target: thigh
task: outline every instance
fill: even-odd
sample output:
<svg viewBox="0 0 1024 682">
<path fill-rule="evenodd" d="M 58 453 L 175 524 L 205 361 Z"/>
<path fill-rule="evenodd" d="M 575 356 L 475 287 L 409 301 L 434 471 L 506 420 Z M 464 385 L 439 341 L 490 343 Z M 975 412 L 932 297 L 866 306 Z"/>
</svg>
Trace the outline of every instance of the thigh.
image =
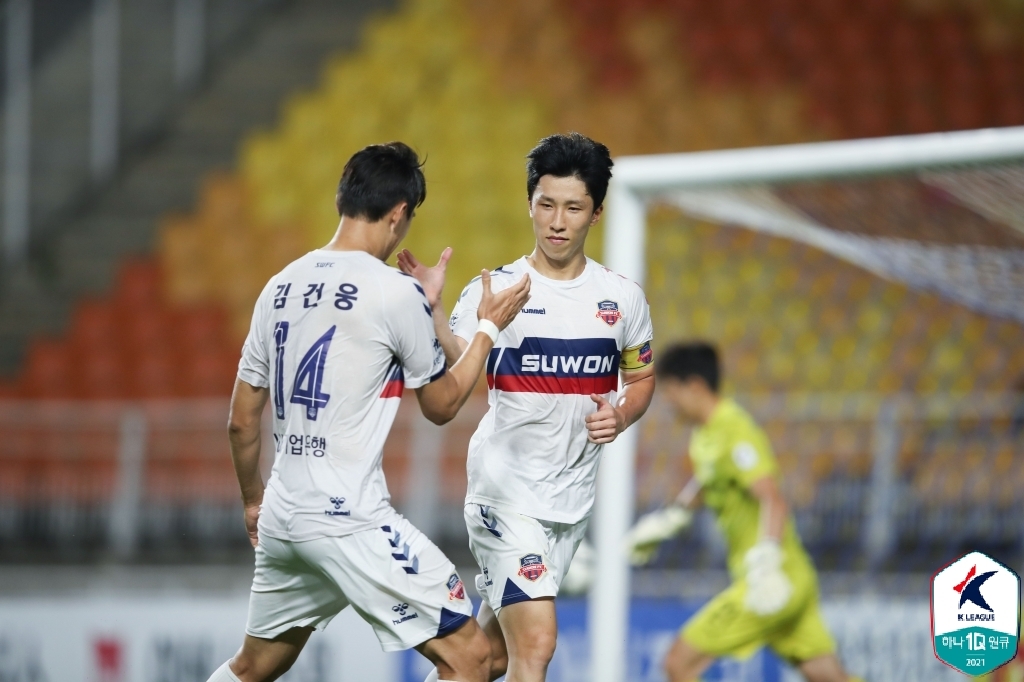
<svg viewBox="0 0 1024 682">
<path fill-rule="evenodd" d="M 546 650 L 553 653 L 557 636 L 557 621 L 554 599 L 544 598 L 509 605 L 500 612 L 497 617 L 505 640 L 509 659 L 513 662 L 526 651 Z"/>
<path fill-rule="evenodd" d="M 699 679 L 703 673 L 714 661 L 713 657 L 694 648 L 681 638 L 677 638 L 666 656 L 663 666 L 670 682 L 689 682 Z"/>
<path fill-rule="evenodd" d="M 315 567 L 310 565 L 296 549 L 306 543 L 297 543 L 261 536 L 255 551 L 255 572 L 251 590 L 246 632 L 249 636 L 262 640 L 273 640 L 295 628 L 324 628 L 335 615 L 348 605 L 342 592 Z"/>
<path fill-rule="evenodd" d="M 316 562 L 345 595 L 354 608 L 374 629 L 383 649 L 390 651 L 412 648 L 434 637 L 442 637 L 457 630 L 472 617 L 472 605 L 466 594 L 463 583 L 451 561 L 425 536 L 406 520 L 396 514 L 390 522 L 380 527 L 340 538 L 328 539 L 317 550 Z"/>
<path fill-rule="evenodd" d="M 477 616 L 477 621 L 490 643 L 492 658 L 492 667 L 503 671 L 507 665 L 508 651 L 502 630 L 497 616 L 485 600 L 481 604 Z"/>
<path fill-rule="evenodd" d="M 488 666 L 489 662 L 490 646 L 487 638 L 476 621 L 471 618 L 463 623 L 460 627 L 444 636 L 432 638 L 414 648 L 438 668 L 439 679 L 452 679 L 460 675 L 470 674 L 475 671 L 482 675 L 487 675 L 490 671 Z"/>
<path fill-rule="evenodd" d="M 289 670 L 303 649 L 313 629 L 308 627 L 295 627 L 272 639 L 264 639 L 246 635 L 241 649 L 233 660 L 234 672 L 240 677 L 260 679 L 268 682 L 275 680 Z"/>
<path fill-rule="evenodd" d="M 550 541 L 546 530 L 540 521 L 520 514 L 482 505 L 469 504 L 464 508 L 471 550 L 483 573 L 477 577 L 477 588 L 497 615 L 505 606 L 540 598 L 557 596 L 559 580 L 549 566 L 552 562 Z"/>
<path fill-rule="evenodd" d="M 851 677 L 847 675 L 835 654 L 826 654 L 804 661 L 798 665 L 800 671 L 808 682 L 857 682 L 861 678 Z"/>
</svg>

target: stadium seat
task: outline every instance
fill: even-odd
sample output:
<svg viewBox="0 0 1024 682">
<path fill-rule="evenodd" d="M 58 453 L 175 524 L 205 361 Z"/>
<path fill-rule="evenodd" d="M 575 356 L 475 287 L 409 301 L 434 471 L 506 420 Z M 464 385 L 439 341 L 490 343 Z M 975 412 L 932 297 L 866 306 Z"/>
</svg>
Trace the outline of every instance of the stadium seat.
<svg viewBox="0 0 1024 682">
<path fill-rule="evenodd" d="M 73 378 L 73 364 L 66 344 L 60 341 L 47 339 L 37 339 L 30 345 L 21 382 L 23 396 L 31 398 L 73 398 L 77 392 L 77 386 Z"/>
<path fill-rule="evenodd" d="M 33 340 L 17 380 L 0 385 L 0 397 L 123 399 L 228 396 L 255 299 L 268 278 L 291 260 L 327 241 L 337 222 L 332 197 L 342 165 L 351 153 L 368 143 L 403 138 L 427 157 L 429 200 L 419 211 L 407 244 L 427 261 L 449 244 L 456 248 L 445 293 L 448 306 L 482 266 L 495 267 L 528 250 L 532 242 L 523 202 L 522 156 L 538 138 L 555 130 L 578 129 L 609 143 L 615 156 L 1024 123 L 1024 64 L 1019 37 L 1007 45 L 982 46 L 970 23 L 995 11 L 977 2 L 956 10 L 947 3 L 903 3 L 892 0 L 798 2 L 794 0 L 555 0 L 533 4 L 483 0 L 465 5 L 444 0 L 413 0 L 369 25 L 357 54 L 332 58 L 315 88 L 290 97 L 273 129 L 253 132 L 241 145 L 235 170 L 205 178 L 195 210 L 163 220 L 155 258 L 127 260 L 109 297 L 81 301 L 64 337 Z M 812 249 L 748 230 L 685 219 L 668 209 L 652 213 L 648 289 L 659 339 L 705 336 L 723 344 L 729 392 L 864 392 L 1000 390 L 1024 371 L 1021 325 L 970 314 L 935 295 L 908 290 Z M 793 485 L 796 506 L 811 504 L 818 481 L 831 476 L 868 477 L 870 450 L 862 440 L 828 429 L 804 443 L 778 430 L 783 469 L 802 474 Z M 907 238 L 944 242 L 944 225 L 872 204 L 869 192 L 826 195 L 790 187 L 785 198 L 811 215 L 844 216 L 857 228 L 885 231 L 897 223 Z M 170 443 L 147 475 L 169 500 L 194 499 L 209 471 L 207 459 L 193 457 L 185 440 L 167 435 Z M 940 496 L 946 483 L 936 472 L 952 461 L 925 437 L 906 437 L 899 462 L 916 489 Z M 396 491 L 405 486 L 407 434 L 389 445 L 385 462 Z M 461 441 L 453 437 L 444 457 L 445 496 L 462 486 Z M 0 481 L 43 480 L 41 472 L 19 462 L 0 465 Z M 975 489 L 1002 495 L 997 475 Z M 1001 449 L 993 466 L 1006 468 L 1008 460 Z M 967 219 L 946 206 L 952 223 Z M 223 444 L 202 446 L 223 457 Z"/>
</svg>

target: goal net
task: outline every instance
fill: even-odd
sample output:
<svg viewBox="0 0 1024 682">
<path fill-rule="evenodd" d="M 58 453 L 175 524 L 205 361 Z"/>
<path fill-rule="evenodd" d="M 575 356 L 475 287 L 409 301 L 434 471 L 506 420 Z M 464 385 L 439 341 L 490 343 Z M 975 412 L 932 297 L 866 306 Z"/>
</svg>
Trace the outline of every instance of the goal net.
<svg viewBox="0 0 1024 682">
<path fill-rule="evenodd" d="M 1024 450 L 1024 405 L 1019 398 L 1024 364 L 1024 127 L 931 135 L 618 159 L 610 195 L 605 238 L 606 265 L 642 283 L 652 306 L 658 347 L 674 340 L 700 338 L 719 345 L 729 392 L 768 429 L 802 536 L 824 570 L 931 572 L 967 543 L 994 548 L 1021 547 L 1024 524 L 1017 519 L 1024 479 L 1012 456 Z M 689 434 L 657 400 L 646 418 L 607 449 L 601 469 L 593 532 L 598 557 L 588 616 L 594 681 L 626 680 L 631 573 L 622 550 L 622 537 L 636 515 L 669 501 L 689 476 L 684 457 Z M 706 521 L 689 536 L 662 549 L 653 569 L 634 576 L 641 587 L 660 571 L 708 568 L 723 558 Z"/>
</svg>

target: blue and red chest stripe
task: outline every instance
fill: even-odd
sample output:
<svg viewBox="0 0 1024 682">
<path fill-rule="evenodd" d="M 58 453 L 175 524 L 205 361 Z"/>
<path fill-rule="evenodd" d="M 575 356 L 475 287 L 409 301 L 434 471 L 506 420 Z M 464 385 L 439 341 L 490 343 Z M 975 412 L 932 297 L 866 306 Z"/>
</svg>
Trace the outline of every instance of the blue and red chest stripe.
<svg viewBox="0 0 1024 682">
<path fill-rule="evenodd" d="M 617 389 L 619 364 L 621 354 L 614 339 L 602 338 L 567 339 L 527 337 L 518 348 L 493 348 L 487 361 L 487 379 L 489 388 L 510 392 L 521 392 L 547 394 L 603 394 Z"/>
</svg>

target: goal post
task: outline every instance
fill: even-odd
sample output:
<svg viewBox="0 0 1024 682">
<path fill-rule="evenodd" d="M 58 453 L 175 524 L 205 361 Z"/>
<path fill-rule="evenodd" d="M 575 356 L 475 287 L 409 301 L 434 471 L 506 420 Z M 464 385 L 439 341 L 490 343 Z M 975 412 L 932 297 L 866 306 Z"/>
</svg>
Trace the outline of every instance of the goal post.
<svg viewBox="0 0 1024 682">
<path fill-rule="evenodd" d="M 660 200 L 719 222 L 744 224 L 744 210 L 755 224 L 746 225 L 816 244 L 878 274 L 888 274 L 900 264 L 873 263 L 880 253 L 821 230 L 779 212 L 740 202 L 734 211 L 728 205 L 729 197 L 680 196 L 689 190 L 697 193 L 711 189 L 774 183 L 918 172 L 979 164 L 1018 163 L 1024 160 L 1024 127 L 1008 128 L 704 152 L 625 157 L 617 159 L 609 192 L 604 244 L 604 263 L 611 269 L 643 285 L 646 278 L 647 206 Z M 588 621 L 593 681 L 597 682 L 624 682 L 627 678 L 627 649 L 629 641 L 630 569 L 623 546 L 624 537 L 634 518 L 635 470 L 638 430 L 632 427 L 605 448 L 599 473 L 593 535 L 597 566 L 589 598 Z M 1009 254 L 988 254 L 1013 273 L 1008 304 L 988 309 L 1024 322 L 1024 303 L 1015 302 L 1013 292 L 1024 272 L 1024 257 L 1019 251 Z M 1012 197 L 992 211 L 1015 214 L 1021 223 L 1012 226 L 1024 230 L 1024 201 Z M 983 304 L 997 296 L 980 284 L 981 289 L 963 302 Z M 935 256 L 909 245 L 904 261 Z M 925 276 L 925 286 L 942 287 Z M 974 195 L 985 197 L 983 186 Z M 1024 181 L 1024 171 L 1014 181 Z"/>
</svg>

